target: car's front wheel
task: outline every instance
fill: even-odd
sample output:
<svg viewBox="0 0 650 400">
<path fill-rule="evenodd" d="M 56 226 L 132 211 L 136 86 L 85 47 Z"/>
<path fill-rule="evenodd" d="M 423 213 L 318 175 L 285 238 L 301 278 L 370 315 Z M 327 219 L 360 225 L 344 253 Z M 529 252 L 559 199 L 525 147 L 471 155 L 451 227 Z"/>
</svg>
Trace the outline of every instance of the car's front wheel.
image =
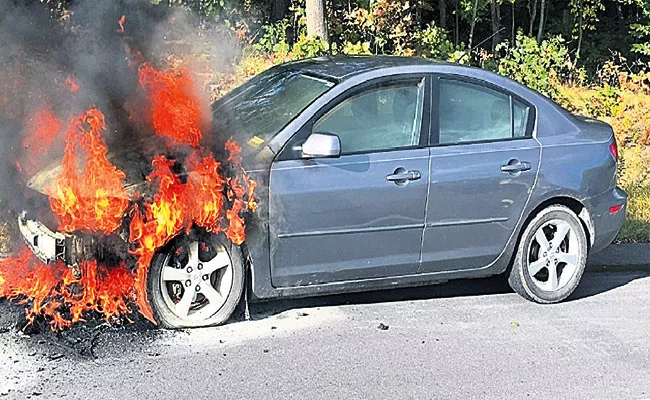
<svg viewBox="0 0 650 400">
<path fill-rule="evenodd" d="M 232 244 L 222 235 L 210 235 L 201 239 L 186 237 L 179 238 L 154 257 L 147 279 L 150 302 L 156 319 L 161 326 L 169 328 L 180 328 L 218 325 L 228 320 L 238 304 L 244 289 L 244 264 L 240 249 Z"/>
<path fill-rule="evenodd" d="M 524 298 L 540 303 L 557 303 L 568 297 L 577 287 L 585 269 L 587 254 L 587 237 L 583 226 L 577 215 L 567 207 L 559 205 L 553 205 L 542 210 L 528 225 L 522 235 L 517 252 L 508 279 L 510 286 Z"/>
</svg>

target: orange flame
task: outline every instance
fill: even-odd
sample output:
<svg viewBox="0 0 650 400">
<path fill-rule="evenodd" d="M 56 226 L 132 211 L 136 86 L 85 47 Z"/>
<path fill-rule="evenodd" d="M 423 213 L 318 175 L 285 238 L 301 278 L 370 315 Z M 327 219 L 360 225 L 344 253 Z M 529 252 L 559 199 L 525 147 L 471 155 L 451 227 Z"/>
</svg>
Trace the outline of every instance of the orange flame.
<svg viewBox="0 0 650 400">
<path fill-rule="evenodd" d="M 66 145 L 62 162 L 63 172 L 58 177 L 54 188 L 50 189 L 50 206 L 59 220 L 61 230 L 68 232 L 83 230 L 110 233 L 118 228 L 129 204 L 129 199 L 123 185 L 124 173 L 113 165 L 107 158 L 107 146 L 100 133 L 106 129 L 104 116 L 98 109 L 91 108 L 77 118 L 71 120 L 66 133 Z"/>
<path fill-rule="evenodd" d="M 146 295 L 146 272 L 156 252 L 181 232 L 189 230 L 194 224 L 214 233 L 223 232 L 235 245 L 240 245 L 245 239 L 245 227 L 242 215 L 246 211 L 255 209 L 256 204 L 252 197 L 256 183 L 247 178 L 248 189 L 239 184 L 239 178 L 225 179 L 220 169 L 220 163 L 215 160 L 211 154 L 201 157 L 194 151 L 186 161 L 187 178 L 185 184 L 171 169 L 174 163 L 163 156 L 157 157 L 153 162 L 153 170 L 146 180 L 157 185 L 158 189 L 151 203 L 146 203 L 141 207 L 134 208 L 131 216 L 129 241 L 137 245 L 133 252 L 138 258 L 138 272 L 136 278 L 136 293 L 140 310 L 145 317 L 153 321 L 153 316 Z M 223 191 L 229 186 L 227 199 L 232 202 L 231 208 L 227 209 Z M 230 149 L 237 148 L 231 144 L 227 145 Z M 231 152 L 231 157 L 237 155 Z"/>
<path fill-rule="evenodd" d="M 126 19 L 125 15 L 122 15 L 118 21 L 119 28 L 118 28 L 117 32 L 123 33 L 124 31 L 124 24 Z"/>
<path fill-rule="evenodd" d="M 19 168 L 22 172 L 32 173 L 35 168 L 40 166 L 43 156 L 47 155 L 58 133 L 62 131 L 63 125 L 62 121 L 55 116 L 49 108 L 45 107 L 38 110 L 25 121 L 26 133 L 22 141 L 22 145 L 28 158 L 24 163 L 18 162 Z"/>
<path fill-rule="evenodd" d="M 231 140 L 225 144 L 229 155 L 224 166 L 209 152 L 200 146 L 204 128 L 209 126 L 209 117 L 194 91 L 194 82 L 186 69 L 161 71 L 142 61 L 142 54 L 125 44 L 125 48 L 131 59 L 140 65 L 137 69 L 140 87 L 144 91 L 153 131 L 165 139 L 171 154 L 181 146 L 186 157 L 175 159 L 161 155 L 153 159 L 151 173 L 146 177 L 154 196 L 149 200 L 129 197 L 124 187 L 125 173 L 110 162 L 106 143 L 101 133 L 107 129 L 104 113 L 92 107 L 69 121 L 67 127 L 46 108 L 35 114 L 28 124 L 30 135 L 22 142 L 30 157 L 38 157 L 39 152 L 49 152 L 58 132 L 65 132 L 65 145 L 62 163 L 62 171 L 49 191 L 51 209 L 57 217 L 60 230 L 67 232 L 86 231 L 96 236 L 113 235 L 128 223 L 130 251 L 137 258 L 135 269 L 129 269 L 124 263 L 110 267 L 94 261 L 81 262 L 82 278 L 75 279 L 71 270 L 60 262 L 44 265 L 27 249 L 23 249 L 18 256 L 0 261 L 0 298 L 6 297 L 29 305 L 26 311 L 27 318 L 32 323 L 38 318 L 45 318 L 53 330 L 62 329 L 94 315 L 109 321 L 119 318 L 127 318 L 134 303 L 144 317 L 154 322 L 153 313 L 147 299 L 146 278 L 153 256 L 173 238 L 196 227 L 212 233 L 222 233 L 237 246 L 246 238 L 244 214 L 257 208 L 254 193 L 257 183 L 250 179 L 242 167 L 241 147 Z M 71 93 L 79 90 L 79 83 L 70 75 L 66 81 Z M 123 15 L 118 22 L 123 33 L 125 19 Z M 177 175 L 177 163 L 184 174 Z M 21 160 L 16 162 L 17 167 L 25 163 Z"/>
<path fill-rule="evenodd" d="M 53 331 L 68 327 L 77 322 L 83 321 L 85 316 L 92 312 L 97 313 L 107 321 L 126 316 L 131 312 L 128 305 L 133 297 L 134 279 L 124 264 L 110 269 L 93 262 L 84 262 L 82 266 L 83 276 L 79 281 L 73 277 L 72 270 L 59 263 L 44 265 L 26 247 L 16 257 L 0 260 L 0 296 L 15 300 L 23 304 L 31 299 L 31 304 L 26 310 L 26 317 L 32 324 L 40 315 L 48 318 L 50 326 Z"/>
<path fill-rule="evenodd" d="M 206 119 L 202 114 L 199 100 L 194 93 L 193 81 L 188 71 L 183 68 L 176 73 L 169 71 L 165 72 L 157 70 L 147 63 L 143 63 L 139 69 L 139 78 L 140 86 L 145 89 L 151 104 L 151 116 L 154 129 L 157 135 L 167 138 L 171 145 L 188 144 L 196 148 L 202 136 L 201 128 Z"/>
</svg>

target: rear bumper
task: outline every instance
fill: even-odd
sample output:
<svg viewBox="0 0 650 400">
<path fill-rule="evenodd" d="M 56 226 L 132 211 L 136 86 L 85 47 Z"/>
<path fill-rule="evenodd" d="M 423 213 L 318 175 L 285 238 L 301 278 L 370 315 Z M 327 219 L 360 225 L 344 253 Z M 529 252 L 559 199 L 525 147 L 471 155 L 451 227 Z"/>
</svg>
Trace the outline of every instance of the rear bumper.
<svg viewBox="0 0 650 400">
<path fill-rule="evenodd" d="M 591 252 L 598 252 L 613 242 L 625 222 L 625 218 L 627 207 L 627 194 L 621 188 L 616 188 L 596 196 L 586 201 L 586 205 L 590 213 L 591 218 L 593 222 L 594 232 L 592 239 Z M 619 205 L 623 207 L 615 213 L 610 213 L 611 207 Z"/>
</svg>

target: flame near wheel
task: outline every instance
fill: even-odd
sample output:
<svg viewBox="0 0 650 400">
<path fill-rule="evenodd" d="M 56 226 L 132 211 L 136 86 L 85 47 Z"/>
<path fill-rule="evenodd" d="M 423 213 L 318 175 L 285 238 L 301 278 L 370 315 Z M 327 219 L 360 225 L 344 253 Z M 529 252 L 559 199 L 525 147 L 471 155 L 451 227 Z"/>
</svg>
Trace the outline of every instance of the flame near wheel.
<svg viewBox="0 0 650 400">
<path fill-rule="evenodd" d="M 225 322 L 238 304 L 244 287 L 244 268 L 240 249 L 232 244 L 221 235 L 204 235 L 204 237 L 181 237 L 168 246 L 154 258 L 148 278 L 149 293 L 153 310 L 157 321 L 165 327 L 178 328 L 213 325 Z"/>
</svg>

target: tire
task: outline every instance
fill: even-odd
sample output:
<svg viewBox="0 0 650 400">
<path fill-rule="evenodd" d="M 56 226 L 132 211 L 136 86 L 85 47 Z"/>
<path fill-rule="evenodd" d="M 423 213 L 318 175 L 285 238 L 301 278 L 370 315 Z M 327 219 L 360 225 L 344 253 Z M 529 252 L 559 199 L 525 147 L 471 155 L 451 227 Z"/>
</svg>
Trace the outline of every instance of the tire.
<svg viewBox="0 0 650 400">
<path fill-rule="evenodd" d="M 240 248 L 234 245 L 222 235 L 209 235 L 200 239 L 184 236 L 176 239 L 154 257 L 147 278 L 148 294 L 156 321 L 163 327 L 173 329 L 210 326 L 222 324 L 230 318 L 240 301 L 245 285 L 245 270 L 243 257 Z"/>
<path fill-rule="evenodd" d="M 586 234 L 583 226 L 577 215 L 567 207 L 560 205 L 552 205 L 542 210 L 531 220 L 522 234 L 512 267 L 509 272 L 508 281 L 513 290 L 527 300 L 545 304 L 560 302 L 568 297 L 577 288 L 585 268 L 588 248 Z M 562 237 L 561 241 L 555 236 Z"/>
</svg>

